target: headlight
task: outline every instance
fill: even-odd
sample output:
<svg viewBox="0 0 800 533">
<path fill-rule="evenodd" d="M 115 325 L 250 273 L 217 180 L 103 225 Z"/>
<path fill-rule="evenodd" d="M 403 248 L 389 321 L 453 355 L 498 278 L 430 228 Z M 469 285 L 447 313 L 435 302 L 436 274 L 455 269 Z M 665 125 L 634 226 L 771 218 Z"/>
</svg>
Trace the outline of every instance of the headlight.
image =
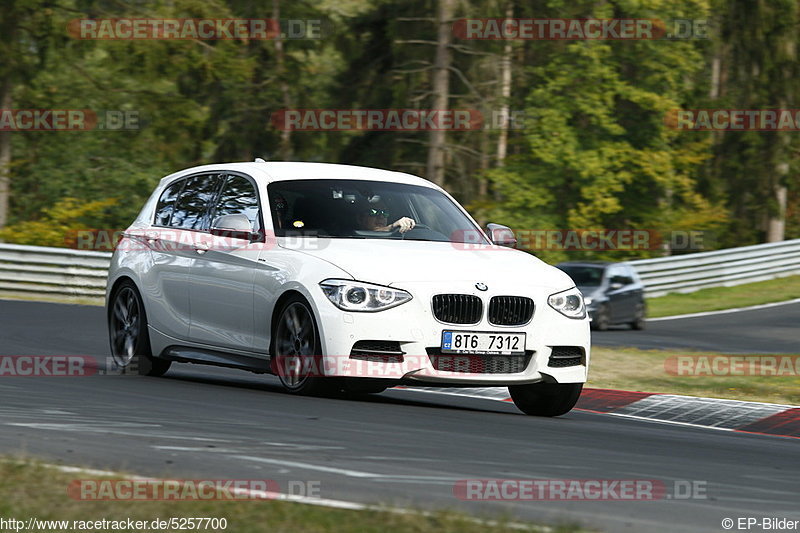
<svg viewBox="0 0 800 533">
<path fill-rule="evenodd" d="M 579 319 L 585 318 L 586 314 L 586 310 L 582 295 L 578 289 L 574 287 L 570 289 L 550 295 L 548 299 L 548 304 L 554 309 L 568 318 Z"/>
<path fill-rule="evenodd" d="M 321 288 L 330 301 L 339 308 L 346 311 L 365 312 L 373 312 L 385 310 L 402 304 L 412 299 L 411 293 L 401 290 L 357 281 L 330 279 L 320 283 Z"/>
</svg>

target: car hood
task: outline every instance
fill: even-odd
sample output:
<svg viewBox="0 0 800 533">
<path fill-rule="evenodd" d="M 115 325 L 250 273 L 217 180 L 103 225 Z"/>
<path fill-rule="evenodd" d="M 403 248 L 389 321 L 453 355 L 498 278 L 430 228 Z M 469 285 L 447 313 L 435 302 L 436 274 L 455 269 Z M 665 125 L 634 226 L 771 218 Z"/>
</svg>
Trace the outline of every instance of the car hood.
<svg viewBox="0 0 800 533">
<path fill-rule="evenodd" d="M 452 281 L 489 282 L 493 280 L 511 281 L 517 279 L 519 284 L 565 289 L 575 285 L 565 273 L 524 252 L 492 245 L 462 245 L 457 243 L 443 242 L 363 239 L 318 239 L 314 250 L 306 248 L 298 251 L 326 261 L 348 272 L 354 279 L 386 285 L 407 282 L 447 282 Z"/>
</svg>

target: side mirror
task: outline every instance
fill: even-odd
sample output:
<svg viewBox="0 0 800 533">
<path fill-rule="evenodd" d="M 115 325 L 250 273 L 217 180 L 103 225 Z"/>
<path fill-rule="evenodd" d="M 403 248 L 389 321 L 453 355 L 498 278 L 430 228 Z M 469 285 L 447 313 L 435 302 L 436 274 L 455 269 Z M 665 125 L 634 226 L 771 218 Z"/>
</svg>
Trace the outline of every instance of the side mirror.
<svg viewBox="0 0 800 533">
<path fill-rule="evenodd" d="M 256 235 L 252 230 L 251 224 L 247 216 L 240 214 L 228 215 L 219 217 L 213 221 L 210 231 L 211 234 L 217 236 L 241 239 L 248 240 L 252 240 Z"/>
<path fill-rule="evenodd" d="M 517 240 L 512 230 L 506 226 L 490 223 L 486 225 L 486 230 L 492 242 L 498 246 L 515 247 L 517 243 Z"/>
<path fill-rule="evenodd" d="M 612 290 L 616 290 L 620 289 L 624 286 L 622 283 L 618 282 L 612 281 L 609 287 Z"/>
</svg>

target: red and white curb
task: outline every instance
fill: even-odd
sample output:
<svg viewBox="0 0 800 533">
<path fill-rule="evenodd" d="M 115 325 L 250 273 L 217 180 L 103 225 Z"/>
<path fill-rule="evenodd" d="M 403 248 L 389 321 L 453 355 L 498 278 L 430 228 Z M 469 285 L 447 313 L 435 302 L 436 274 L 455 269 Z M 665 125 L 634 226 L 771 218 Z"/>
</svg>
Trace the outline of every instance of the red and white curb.
<svg viewBox="0 0 800 533">
<path fill-rule="evenodd" d="M 598 413 L 723 430 L 800 438 L 800 407 L 787 405 L 666 394 L 604 389 L 584 388 L 575 409 Z M 413 388 L 413 390 L 450 395 L 506 401 L 512 401 L 505 387 L 494 387 L 458 389 L 443 388 Z"/>
</svg>

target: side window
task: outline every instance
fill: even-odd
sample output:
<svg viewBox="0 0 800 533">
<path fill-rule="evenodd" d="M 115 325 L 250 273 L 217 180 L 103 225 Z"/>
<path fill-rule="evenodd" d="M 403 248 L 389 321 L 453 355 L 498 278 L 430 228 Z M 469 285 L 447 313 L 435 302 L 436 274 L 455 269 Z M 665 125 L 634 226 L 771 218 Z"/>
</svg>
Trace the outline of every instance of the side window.
<svg viewBox="0 0 800 533">
<path fill-rule="evenodd" d="M 618 278 L 623 275 L 619 266 L 613 265 L 607 268 L 606 274 L 606 278 L 611 282 L 616 282 L 620 279 Z"/>
<path fill-rule="evenodd" d="M 228 215 L 243 214 L 250 220 L 252 230 L 257 232 L 260 228 L 259 217 L 259 206 L 257 194 L 254 185 L 247 179 L 243 177 L 230 174 L 227 178 L 211 218 L 215 220 L 219 217 Z"/>
<path fill-rule="evenodd" d="M 625 268 L 625 274 L 628 279 L 630 284 L 636 283 L 638 278 L 633 267 L 626 265 Z"/>
<path fill-rule="evenodd" d="M 207 213 L 211 203 L 214 199 L 220 183 L 219 175 L 202 175 L 189 178 L 175 206 L 170 225 L 177 228 L 199 230 L 205 230 L 209 227 Z"/>
<path fill-rule="evenodd" d="M 628 275 L 627 267 L 619 265 L 615 265 L 608 268 L 608 277 L 611 283 L 619 283 L 623 285 L 628 285 L 632 283 L 632 279 Z"/>
<path fill-rule="evenodd" d="M 175 202 L 183 187 L 186 181 L 182 179 L 175 182 L 166 188 L 159 199 L 156 209 L 153 224 L 159 226 L 169 226 L 171 217 L 175 206 Z"/>
</svg>

